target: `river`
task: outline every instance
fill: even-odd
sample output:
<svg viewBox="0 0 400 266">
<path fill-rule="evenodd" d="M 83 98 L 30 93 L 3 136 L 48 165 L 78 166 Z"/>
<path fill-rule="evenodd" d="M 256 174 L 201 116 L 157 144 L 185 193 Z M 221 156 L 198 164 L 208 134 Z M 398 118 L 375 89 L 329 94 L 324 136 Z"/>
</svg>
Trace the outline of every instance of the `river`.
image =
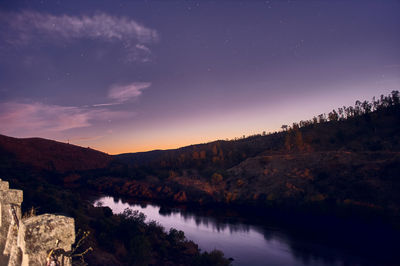
<svg viewBox="0 0 400 266">
<path fill-rule="evenodd" d="M 370 259 L 368 252 L 354 252 L 351 248 L 355 245 L 364 246 L 363 240 L 353 243 L 346 242 L 347 245 L 333 245 L 326 246 L 313 238 L 309 239 L 292 235 L 281 227 L 261 225 L 244 222 L 240 219 L 222 219 L 197 213 L 190 213 L 180 208 L 165 208 L 156 204 L 133 202 L 128 203 L 116 198 L 105 196 L 94 201 L 95 207 L 100 205 L 110 207 L 115 215 L 121 213 L 127 208 L 145 213 L 147 222 L 153 220 L 165 227 L 167 231 L 171 228 L 182 230 L 187 238 L 194 241 L 204 251 L 211 251 L 216 248 L 223 251 L 226 257 L 234 259 L 233 264 L 238 266 L 245 265 L 267 265 L 271 266 L 280 265 L 300 266 L 305 265 L 313 266 L 340 265 L 373 265 L 377 263 Z M 392 251 L 385 247 L 381 256 L 393 256 Z M 388 264 L 379 259 L 379 254 L 373 257 L 384 264 L 393 265 L 390 258 Z M 388 233 L 384 230 L 377 233 L 381 236 Z M 338 242 L 337 239 L 331 242 Z M 354 248 L 359 251 L 361 248 Z"/>
</svg>

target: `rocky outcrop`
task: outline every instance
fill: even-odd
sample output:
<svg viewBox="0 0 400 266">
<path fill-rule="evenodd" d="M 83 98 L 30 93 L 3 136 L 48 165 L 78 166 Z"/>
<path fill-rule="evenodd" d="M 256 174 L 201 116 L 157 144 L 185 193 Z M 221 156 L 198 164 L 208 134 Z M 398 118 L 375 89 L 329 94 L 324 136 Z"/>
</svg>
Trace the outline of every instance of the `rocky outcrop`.
<svg viewBox="0 0 400 266">
<path fill-rule="evenodd" d="M 59 265 L 68 266 L 72 265 L 70 253 L 72 244 L 75 242 L 75 228 L 74 219 L 60 215 L 44 214 L 23 219 L 21 216 L 21 204 L 23 200 L 23 192 L 20 190 L 9 189 L 9 183 L 0 179 L 0 248 L 3 252 L 0 256 L 0 265 L 18 266 L 45 265 L 51 260 L 55 264 L 48 265 Z"/>
<path fill-rule="evenodd" d="M 21 204 L 23 200 L 23 192 L 20 190 L 9 189 L 9 183 L 0 179 L 0 248 L 1 256 L 0 261 L 1 265 L 7 265 L 7 263 L 13 261 L 18 260 L 20 253 L 17 247 L 16 239 L 18 231 L 18 222 L 15 221 L 21 220 Z M 9 265 L 16 265 L 18 264 L 9 263 Z"/>
<path fill-rule="evenodd" d="M 71 246 L 75 240 L 75 235 L 74 220 L 75 219 L 59 215 L 45 214 L 44 215 L 36 216 L 24 220 L 20 225 L 18 236 L 18 246 L 21 250 L 22 254 L 22 265 L 45 265 L 47 257 L 52 250 L 62 250 L 67 252 L 71 250 Z M 71 261 L 70 257 L 60 254 L 61 255 L 59 259 L 62 265 L 71 265 Z"/>
</svg>

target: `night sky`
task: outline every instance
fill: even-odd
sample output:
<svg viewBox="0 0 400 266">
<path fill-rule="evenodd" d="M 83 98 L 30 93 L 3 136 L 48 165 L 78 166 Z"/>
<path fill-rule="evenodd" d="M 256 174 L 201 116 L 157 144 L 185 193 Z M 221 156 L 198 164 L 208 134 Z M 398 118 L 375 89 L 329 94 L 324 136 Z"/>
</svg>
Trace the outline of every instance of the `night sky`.
<svg viewBox="0 0 400 266">
<path fill-rule="evenodd" d="M 400 89 L 400 1 L 381 0 L 371 1 L 175 1 L 103 1 L 99 0 L 33 1 L 0 0 L 0 134 L 16 137 L 42 137 L 94 148 L 111 154 L 171 148 L 221 139 L 226 139 L 279 130 L 281 125 L 307 119 L 341 106 L 354 104 L 355 100 L 365 100 Z"/>
</svg>

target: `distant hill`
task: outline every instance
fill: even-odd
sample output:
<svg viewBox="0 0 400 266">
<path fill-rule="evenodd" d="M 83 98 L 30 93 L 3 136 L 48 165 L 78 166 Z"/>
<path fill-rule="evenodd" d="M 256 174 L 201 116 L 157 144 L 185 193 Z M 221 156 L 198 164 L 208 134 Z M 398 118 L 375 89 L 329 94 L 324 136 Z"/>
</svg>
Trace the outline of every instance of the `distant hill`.
<svg viewBox="0 0 400 266">
<path fill-rule="evenodd" d="M 0 135 L 0 154 L 4 156 L 11 157 L 19 162 L 29 165 L 42 170 L 61 172 L 89 170 L 91 169 L 104 168 L 110 163 L 112 157 L 104 153 L 89 148 L 85 148 L 74 145 L 59 142 L 40 138 L 29 138 L 21 139 Z"/>
<path fill-rule="evenodd" d="M 347 150 L 347 151 L 400 151 L 400 108 L 398 91 L 394 91 L 390 96 L 382 96 L 372 102 L 363 102 L 357 101 L 354 107 L 342 107 L 327 114 L 321 114 L 309 120 L 303 120 L 292 125 L 282 125 L 283 131 L 266 134 L 260 134 L 228 141 L 221 140 L 203 144 L 198 144 L 171 150 L 140 153 L 121 154 L 114 157 L 118 160 L 136 167 L 149 167 L 153 169 L 180 169 L 195 168 L 202 171 L 209 169 L 209 171 L 228 169 L 251 157 L 266 154 L 286 154 L 290 153 Z"/>
<path fill-rule="evenodd" d="M 115 158 L 120 161 L 128 164 L 139 165 L 149 162 L 161 157 L 163 155 L 167 153 L 169 151 L 163 150 L 155 150 L 151 151 L 145 152 L 130 153 L 126 153 L 112 156 Z"/>
</svg>

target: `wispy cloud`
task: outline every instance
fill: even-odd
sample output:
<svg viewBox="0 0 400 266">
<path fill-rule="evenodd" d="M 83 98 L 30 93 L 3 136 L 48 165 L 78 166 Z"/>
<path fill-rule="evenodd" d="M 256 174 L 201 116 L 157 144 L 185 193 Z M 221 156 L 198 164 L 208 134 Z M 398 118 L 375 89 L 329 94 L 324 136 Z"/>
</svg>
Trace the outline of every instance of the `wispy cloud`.
<svg viewBox="0 0 400 266">
<path fill-rule="evenodd" d="M 117 102 L 113 102 L 109 103 L 103 103 L 90 105 L 93 107 L 100 107 L 111 106 L 118 105 L 121 103 Z M 86 107 L 88 107 L 87 105 Z"/>
<path fill-rule="evenodd" d="M 136 82 L 126 85 L 116 85 L 112 86 L 110 90 L 108 95 L 110 99 L 114 100 L 120 103 L 124 102 L 128 100 L 137 98 L 141 95 L 143 90 L 151 86 L 151 82 Z"/>
<path fill-rule="evenodd" d="M 18 13 L 14 12 L 0 12 L 0 20 L 2 27 L 6 34 L 3 36 L 4 40 L 10 44 L 17 45 L 27 45 L 37 41 L 56 42 L 64 45 L 67 42 L 75 41 L 81 39 L 91 39 L 109 42 L 118 42 L 126 49 L 130 60 L 144 60 L 144 55 L 149 55 L 152 51 L 144 44 L 150 44 L 156 42 L 159 38 L 156 30 L 147 27 L 127 17 L 119 17 L 111 16 L 105 13 L 97 13 L 91 16 L 83 16 L 55 15 L 33 11 L 23 11 Z"/>
<path fill-rule="evenodd" d="M 105 109 L 94 109 L 79 107 L 74 107 L 54 105 L 48 105 L 41 103 L 29 103 L 7 102 L 0 104 L 0 124 L 3 125 L 1 129 L 1 133 L 14 135 L 23 133 L 26 135 L 37 135 L 44 132 L 58 132 L 76 128 L 90 127 L 94 123 L 100 121 L 105 121 L 124 118 L 132 116 L 132 113 L 117 111 L 112 111 Z"/>
<path fill-rule="evenodd" d="M 142 62 L 146 62 L 151 61 L 152 53 L 150 49 L 146 45 L 142 44 L 136 44 L 134 51 L 136 51 L 132 54 L 131 52 L 130 56 L 134 55 L 132 56 L 134 57 L 128 57 L 128 61 L 136 60 L 140 60 Z"/>
</svg>

